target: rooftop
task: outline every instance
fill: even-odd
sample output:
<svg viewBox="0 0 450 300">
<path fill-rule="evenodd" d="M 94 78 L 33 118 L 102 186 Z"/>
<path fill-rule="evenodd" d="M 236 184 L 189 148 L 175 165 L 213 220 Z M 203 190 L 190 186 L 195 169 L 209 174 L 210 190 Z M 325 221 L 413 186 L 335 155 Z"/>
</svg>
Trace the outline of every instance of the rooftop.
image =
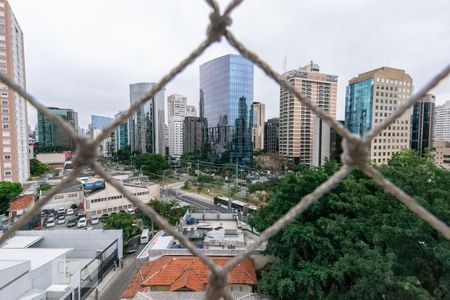
<svg viewBox="0 0 450 300">
<path fill-rule="evenodd" d="M 33 201 L 33 195 L 31 194 L 26 194 L 18 197 L 11 202 L 9 207 L 9 211 L 13 211 L 22 210 L 28 208 Z"/>
<path fill-rule="evenodd" d="M 121 298 L 130 298 L 135 296 L 137 292 L 144 292 L 149 290 L 153 286 L 163 286 L 168 287 L 169 291 L 188 290 L 196 292 L 202 292 L 208 282 L 208 276 L 209 270 L 207 266 L 195 256 L 164 256 L 154 261 L 150 261 L 144 264 L 123 293 Z M 229 272 L 229 283 L 233 284 L 252 285 L 256 284 L 256 274 L 252 260 L 245 259 Z M 210 257 L 215 264 L 219 265 L 223 265 L 229 261 L 231 257 Z"/>
<path fill-rule="evenodd" d="M 50 249 L 48 248 L 44 249 L 34 248 L 16 249 L 0 248 L 0 260 L 5 261 L 30 261 L 31 265 L 31 271 L 36 269 L 71 251 L 73 249 Z"/>
<path fill-rule="evenodd" d="M 1 248 L 5 249 L 18 248 L 28 248 L 43 238 L 43 236 L 14 236 L 3 243 L 0 247 Z"/>
</svg>

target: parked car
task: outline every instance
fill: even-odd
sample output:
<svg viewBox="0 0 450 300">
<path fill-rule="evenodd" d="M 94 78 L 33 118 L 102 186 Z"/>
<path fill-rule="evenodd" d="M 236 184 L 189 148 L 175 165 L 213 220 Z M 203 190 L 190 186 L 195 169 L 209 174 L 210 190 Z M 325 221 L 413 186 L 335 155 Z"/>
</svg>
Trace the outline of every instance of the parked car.
<svg viewBox="0 0 450 300">
<path fill-rule="evenodd" d="M 102 222 L 105 222 L 108 217 L 108 214 L 104 214 L 98 219 Z"/>
<path fill-rule="evenodd" d="M 68 228 L 76 226 L 77 224 L 76 220 L 73 218 L 72 218 L 68 220 L 67 225 Z"/>
<path fill-rule="evenodd" d="M 68 215 L 74 215 L 75 211 L 74 213 L 74 209 L 70 208 L 68 210 L 67 208 L 66 215 L 70 216 Z"/>
<path fill-rule="evenodd" d="M 86 227 L 87 223 L 87 219 L 85 217 L 81 217 L 78 221 L 77 227 L 80 228 Z"/>
<path fill-rule="evenodd" d="M 57 212 L 58 215 L 65 214 L 65 210 L 66 212 L 65 208 L 59 208 Z"/>
<path fill-rule="evenodd" d="M 49 217 L 48 216 L 47 221 L 55 221 L 55 219 L 52 215 L 51 217 Z"/>
<path fill-rule="evenodd" d="M 99 223 L 99 218 L 96 216 L 91 216 L 91 217 L 90 221 L 92 225 L 100 224 Z"/>
<path fill-rule="evenodd" d="M 132 208 L 128 208 L 127 211 L 128 213 L 133 214 L 135 213 L 135 210 Z"/>
<path fill-rule="evenodd" d="M 136 252 L 138 248 L 140 243 L 139 244 L 140 239 L 140 235 L 138 235 L 133 237 L 129 240 L 128 245 L 125 251 L 126 254 L 130 254 Z"/>
<path fill-rule="evenodd" d="M 64 215 L 60 215 L 62 216 L 59 216 L 57 220 L 57 224 L 63 224 L 67 221 L 66 220 Z"/>
<path fill-rule="evenodd" d="M 46 228 L 50 228 L 55 226 L 55 222 L 54 219 L 48 219 L 46 223 Z"/>
</svg>

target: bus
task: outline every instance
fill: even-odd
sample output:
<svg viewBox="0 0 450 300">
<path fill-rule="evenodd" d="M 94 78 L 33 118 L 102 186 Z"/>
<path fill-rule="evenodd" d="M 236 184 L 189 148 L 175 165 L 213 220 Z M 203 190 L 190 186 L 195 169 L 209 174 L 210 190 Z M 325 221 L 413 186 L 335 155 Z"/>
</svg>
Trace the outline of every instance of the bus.
<svg viewBox="0 0 450 300">
<path fill-rule="evenodd" d="M 143 244 L 148 243 L 150 239 L 150 230 L 148 229 L 144 229 L 142 232 L 141 236 L 140 237 L 140 243 Z"/>
<path fill-rule="evenodd" d="M 251 214 L 255 214 L 257 212 L 257 208 L 256 206 L 242 201 L 236 200 L 231 199 L 227 197 L 219 196 L 220 197 L 216 197 L 218 196 L 214 197 L 214 204 L 220 206 L 224 208 L 228 208 L 229 202 L 231 200 L 231 208 L 242 212 L 246 212 Z"/>
</svg>

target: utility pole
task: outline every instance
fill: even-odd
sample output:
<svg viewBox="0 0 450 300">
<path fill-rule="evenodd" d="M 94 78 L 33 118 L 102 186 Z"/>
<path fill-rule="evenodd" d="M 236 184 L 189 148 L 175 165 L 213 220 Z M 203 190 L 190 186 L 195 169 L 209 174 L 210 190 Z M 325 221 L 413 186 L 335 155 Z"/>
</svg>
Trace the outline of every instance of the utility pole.
<svg viewBox="0 0 450 300">
<path fill-rule="evenodd" d="M 197 159 L 197 180 L 199 177 L 200 172 L 199 167 L 199 159 Z"/>
<path fill-rule="evenodd" d="M 238 162 L 236 162 L 235 165 L 236 179 L 236 185 L 238 188 L 239 184 L 238 179 L 239 179 L 238 172 Z"/>
</svg>

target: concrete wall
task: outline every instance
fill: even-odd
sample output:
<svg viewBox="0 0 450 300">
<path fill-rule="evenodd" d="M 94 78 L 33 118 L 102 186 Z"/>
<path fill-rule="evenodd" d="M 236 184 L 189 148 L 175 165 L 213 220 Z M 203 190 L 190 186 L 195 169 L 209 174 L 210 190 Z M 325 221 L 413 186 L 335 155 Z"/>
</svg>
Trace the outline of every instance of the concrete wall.
<svg viewBox="0 0 450 300">
<path fill-rule="evenodd" d="M 23 292 L 28 290 L 32 288 L 32 282 L 29 271 L 30 271 L 31 265 L 29 261 L 25 261 L 18 265 L 13 266 L 9 268 L 2 269 L 0 272 L 0 299 L 17 299 Z"/>
<path fill-rule="evenodd" d="M 64 153 L 40 153 L 36 155 L 36 159 L 37 159 L 41 162 L 47 164 L 64 164 L 65 161 L 65 157 Z"/>
</svg>

